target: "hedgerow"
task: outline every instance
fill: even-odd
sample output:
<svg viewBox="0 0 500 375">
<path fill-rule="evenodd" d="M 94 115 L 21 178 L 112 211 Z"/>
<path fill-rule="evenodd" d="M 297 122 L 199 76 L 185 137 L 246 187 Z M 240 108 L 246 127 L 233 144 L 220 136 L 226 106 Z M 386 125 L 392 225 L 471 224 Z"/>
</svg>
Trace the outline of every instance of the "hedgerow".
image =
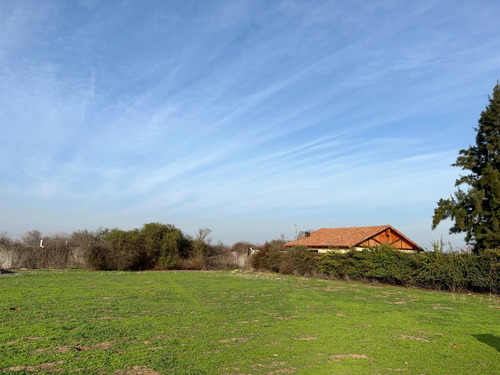
<svg viewBox="0 0 500 375">
<path fill-rule="evenodd" d="M 254 267 L 287 274 L 314 274 L 321 277 L 368 281 L 376 281 L 389 284 L 407 286 L 414 286 L 433 289 L 455 291 L 467 291 L 500 294 L 500 250 L 487 250 L 477 255 L 465 252 L 453 252 L 446 253 L 437 250 L 415 254 L 399 252 L 388 246 L 379 247 L 358 251 L 354 250 L 343 253 L 334 252 L 315 256 L 303 248 L 294 248 L 284 251 L 277 248 L 270 248 L 257 255 L 254 259 Z"/>
<path fill-rule="evenodd" d="M 457 291 L 470 291 L 494 293 L 500 293 L 500 250 L 488 250 L 477 255 L 457 252 L 445 253 L 436 251 L 413 254 L 402 253 L 386 248 L 362 251 L 361 252 L 353 251 L 343 254 L 330 254 L 316 258 L 316 271 L 326 276 L 355 279 L 364 279 L 399 285 L 424 287 L 434 289 Z"/>
<path fill-rule="evenodd" d="M 0 234 L 0 251 L 10 259 L 8 268 L 69 268 L 74 267 L 95 270 L 197 269 L 222 268 L 230 266 L 234 263 L 229 249 L 221 244 L 212 245 L 207 237 L 211 230 L 205 228 L 200 230 L 195 238 L 185 235 L 181 230 L 170 224 L 150 223 L 131 230 L 111 229 L 100 229 L 94 232 L 84 231 L 78 231 L 70 235 L 43 236 L 39 231 L 31 231 L 22 237 L 22 242 L 10 240 L 5 234 Z"/>
</svg>

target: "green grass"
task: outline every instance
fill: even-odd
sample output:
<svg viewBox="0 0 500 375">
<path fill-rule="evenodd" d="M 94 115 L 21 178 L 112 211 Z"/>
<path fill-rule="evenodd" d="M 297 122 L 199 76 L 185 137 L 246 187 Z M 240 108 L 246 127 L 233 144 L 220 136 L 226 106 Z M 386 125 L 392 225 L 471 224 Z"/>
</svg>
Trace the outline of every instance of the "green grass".
<svg viewBox="0 0 500 375">
<path fill-rule="evenodd" d="M 33 271 L 0 278 L 0 373 L 51 372 L 97 374 L 109 373 L 124 374 L 277 374 L 500 374 L 500 298 L 488 296 L 456 294 L 360 283 L 299 278 L 278 275 L 232 272 L 92 272 L 79 271 Z"/>
</svg>

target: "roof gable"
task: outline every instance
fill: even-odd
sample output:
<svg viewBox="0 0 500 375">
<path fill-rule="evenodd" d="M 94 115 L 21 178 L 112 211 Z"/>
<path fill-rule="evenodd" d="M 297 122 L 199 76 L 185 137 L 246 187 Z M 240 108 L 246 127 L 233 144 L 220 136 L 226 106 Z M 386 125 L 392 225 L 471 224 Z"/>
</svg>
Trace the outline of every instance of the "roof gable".
<svg viewBox="0 0 500 375">
<path fill-rule="evenodd" d="M 389 225 L 382 225 L 380 226 L 358 227 L 336 228 L 323 228 L 313 232 L 307 237 L 303 237 L 297 240 L 288 243 L 284 245 L 285 247 L 304 246 L 311 248 L 343 248 L 358 247 L 377 246 L 381 244 L 390 244 L 400 249 L 417 250 L 422 248 L 398 231 Z"/>
</svg>

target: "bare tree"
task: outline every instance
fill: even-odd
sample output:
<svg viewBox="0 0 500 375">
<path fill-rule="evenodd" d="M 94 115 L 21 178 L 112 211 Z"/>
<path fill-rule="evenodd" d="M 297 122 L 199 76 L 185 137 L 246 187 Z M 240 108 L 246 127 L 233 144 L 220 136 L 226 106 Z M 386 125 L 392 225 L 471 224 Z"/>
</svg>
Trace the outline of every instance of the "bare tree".
<svg viewBox="0 0 500 375">
<path fill-rule="evenodd" d="M 0 246 L 8 247 L 11 245 L 12 241 L 10 237 L 7 232 L 3 231 L 5 232 L 0 232 Z"/>
<path fill-rule="evenodd" d="M 97 236 L 97 234 L 87 230 L 80 231 L 76 231 L 72 233 L 69 239 L 70 246 L 80 247 L 85 250 L 92 248 L 92 247 L 100 245 L 100 242 Z"/>
<path fill-rule="evenodd" d="M 210 243 L 212 239 L 208 237 L 212 231 L 211 229 L 207 228 L 201 228 L 197 230 L 199 231 L 195 237 L 195 240 L 205 244 L 210 244 Z"/>
<path fill-rule="evenodd" d="M 31 230 L 22 235 L 21 240 L 23 244 L 27 246 L 36 247 L 40 246 L 40 242 L 42 239 L 42 234 L 40 231 L 36 230 Z"/>
</svg>

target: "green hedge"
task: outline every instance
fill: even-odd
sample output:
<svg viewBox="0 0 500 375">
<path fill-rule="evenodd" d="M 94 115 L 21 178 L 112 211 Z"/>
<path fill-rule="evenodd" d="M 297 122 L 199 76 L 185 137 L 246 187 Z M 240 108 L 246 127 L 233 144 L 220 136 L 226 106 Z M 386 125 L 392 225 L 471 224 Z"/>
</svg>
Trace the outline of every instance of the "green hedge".
<svg viewBox="0 0 500 375">
<path fill-rule="evenodd" d="M 397 285 L 422 287 L 441 290 L 460 291 L 469 291 L 500 294 L 500 250 L 487 250 L 477 255 L 457 252 L 445 253 L 437 251 L 414 254 L 398 252 L 387 246 L 359 251 L 351 251 L 344 253 L 332 253 L 314 256 L 305 252 L 303 248 L 280 251 L 276 249 L 271 249 L 255 257 L 254 266 L 261 269 L 267 269 L 275 272 L 300 274 L 315 273 L 320 276 L 346 279 L 375 281 Z"/>
<path fill-rule="evenodd" d="M 266 243 L 253 258 L 253 267 L 257 269 L 263 269 L 284 274 L 311 275 L 315 272 L 316 259 L 306 247 L 297 246 L 284 251 L 283 244 L 278 241 L 275 243 Z"/>
</svg>

